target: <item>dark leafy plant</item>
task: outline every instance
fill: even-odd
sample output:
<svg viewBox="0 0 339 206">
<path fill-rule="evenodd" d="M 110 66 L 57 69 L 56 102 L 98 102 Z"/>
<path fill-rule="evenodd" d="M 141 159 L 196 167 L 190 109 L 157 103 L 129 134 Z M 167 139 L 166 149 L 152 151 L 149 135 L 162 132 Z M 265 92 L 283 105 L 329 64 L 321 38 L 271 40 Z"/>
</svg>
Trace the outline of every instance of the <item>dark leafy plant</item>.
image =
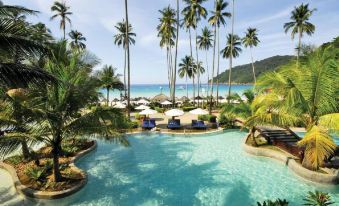
<svg viewBox="0 0 339 206">
<path fill-rule="evenodd" d="M 35 180 L 36 181 L 41 181 L 41 178 L 44 176 L 45 172 L 45 168 L 35 167 L 30 167 L 25 170 L 25 174 L 31 179 Z"/>
<path fill-rule="evenodd" d="M 314 191 L 316 192 L 309 192 L 306 198 L 303 199 L 305 203 L 302 205 L 311 206 L 325 206 L 332 205 L 335 203 L 331 201 L 331 197 L 328 193 L 324 193 L 319 191 Z"/>
<path fill-rule="evenodd" d="M 285 200 L 278 199 L 274 201 L 270 200 L 267 200 L 261 203 L 259 202 L 257 202 L 257 206 L 288 206 L 289 203 L 284 199 Z"/>
</svg>

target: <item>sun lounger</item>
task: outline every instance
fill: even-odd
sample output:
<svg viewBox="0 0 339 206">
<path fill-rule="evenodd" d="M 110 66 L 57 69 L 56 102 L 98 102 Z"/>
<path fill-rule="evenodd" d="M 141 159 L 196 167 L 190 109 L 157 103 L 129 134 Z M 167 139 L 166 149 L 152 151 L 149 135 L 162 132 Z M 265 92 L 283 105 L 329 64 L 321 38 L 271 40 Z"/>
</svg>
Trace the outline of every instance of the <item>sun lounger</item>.
<svg viewBox="0 0 339 206">
<path fill-rule="evenodd" d="M 146 120 L 143 120 L 142 127 L 144 129 L 152 129 L 156 127 L 156 124 L 154 119 L 150 119 Z"/>
<path fill-rule="evenodd" d="M 204 123 L 203 121 L 193 120 L 192 121 L 192 128 L 195 129 L 207 129 L 207 127 Z"/>
<path fill-rule="evenodd" d="M 181 128 L 180 121 L 181 120 L 168 120 L 168 123 L 167 128 L 170 129 L 180 129 Z"/>
</svg>

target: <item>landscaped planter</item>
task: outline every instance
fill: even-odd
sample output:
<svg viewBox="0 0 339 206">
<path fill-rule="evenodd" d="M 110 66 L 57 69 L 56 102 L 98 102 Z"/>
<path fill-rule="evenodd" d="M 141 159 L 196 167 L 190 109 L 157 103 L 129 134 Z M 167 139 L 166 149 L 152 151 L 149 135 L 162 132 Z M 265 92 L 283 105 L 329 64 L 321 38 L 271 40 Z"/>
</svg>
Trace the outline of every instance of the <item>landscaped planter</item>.
<svg viewBox="0 0 339 206">
<path fill-rule="evenodd" d="M 26 196 L 31 198 L 44 199 L 54 199 L 63 198 L 71 195 L 75 193 L 85 186 L 87 182 L 87 175 L 85 171 L 83 171 L 76 167 L 74 163 L 82 157 L 94 150 L 96 149 L 97 145 L 96 141 L 94 141 L 94 144 L 89 148 L 85 150 L 80 152 L 70 160 L 70 162 L 69 166 L 76 170 L 80 171 L 84 176 L 84 179 L 79 182 L 80 183 L 68 189 L 60 191 L 45 191 L 35 190 L 28 187 L 22 184 L 21 183 L 19 179 L 15 169 L 10 165 L 3 162 L 0 162 L 0 168 L 2 168 L 8 171 L 12 178 L 16 189 L 20 193 Z"/>
<path fill-rule="evenodd" d="M 253 155 L 271 158 L 275 159 L 282 162 L 297 175 L 307 180 L 318 183 L 335 185 L 339 184 L 339 177 L 338 172 L 337 170 L 335 174 L 328 174 L 316 172 L 303 167 L 303 166 L 296 161 L 295 160 L 292 156 L 288 156 L 288 155 L 281 152 L 270 149 L 250 146 L 244 143 L 243 147 L 245 151 L 246 152 Z"/>
</svg>

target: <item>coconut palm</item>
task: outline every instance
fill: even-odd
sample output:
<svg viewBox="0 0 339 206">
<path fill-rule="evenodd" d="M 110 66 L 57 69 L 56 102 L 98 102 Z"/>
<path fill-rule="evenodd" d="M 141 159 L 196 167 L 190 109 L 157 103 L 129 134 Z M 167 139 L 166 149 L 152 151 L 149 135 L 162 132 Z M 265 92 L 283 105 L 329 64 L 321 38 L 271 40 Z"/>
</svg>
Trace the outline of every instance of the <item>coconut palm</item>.
<svg viewBox="0 0 339 206">
<path fill-rule="evenodd" d="M 86 39 L 81 32 L 80 32 L 76 30 L 72 30 L 69 34 L 69 36 L 72 40 L 70 44 L 72 49 L 82 50 L 86 48 L 86 45 L 82 42 L 85 41 L 86 41 Z"/>
<path fill-rule="evenodd" d="M 215 3 L 215 7 L 214 11 L 211 12 L 212 14 L 208 21 L 214 28 L 214 35 L 213 56 L 213 63 L 211 79 L 211 90 L 210 95 L 211 95 L 209 111 L 211 113 L 212 108 L 213 92 L 214 77 L 215 65 L 215 59 L 216 41 L 218 41 L 217 46 L 218 44 L 217 55 L 218 53 L 217 68 L 217 77 L 219 74 L 219 69 L 220 59 L 219 52 L 220 54 L 219 37 L 219 30 L 221 25 L 225 25 L 226 23 L 225 17 L 226 18 L 227 16 L 227 18 L 231 17 L 231 13 L 225 11 L 228 5 L 228 3 L 223 1 L 224 0 L 216 0 Z M 217 78 L 217 98 L 219 94 L 219 81 Z M 218 102 L 218 97 L 217 100 Z"/>
<path fill-rule="evenodd" d="M 194 66 L 194 60 L 189 56 L 185 56 L 181 61 L 181 63 L 179 63 L 179 68 L 178 73 L 180 78 L 186 78 L 186 95 L 188 98 L 188 85 L 187 87 L 188 78 L 192 78 L 193 74 Z"/>
<path fill-rule="evenodd" d="M 120 80 L 120 76 L 121 75 L 117 74 L 117 68 L 113 68 L 112 66 L 105 65 L 102 69 L 102 70 L 97 73 L 98 78 L 102 87 L 106 89 L 107 105 L 108 107 L 109 103 L 109 93 L 111 89 L 114 90 L 114 89 L 123 90 L 124 86 L 122 82 Z"/>
<path fill-rule="evenodd" d="M 27 35 L 31 33 L 28 27 L 24 24 L 13 21 L 10 16 L 14 11 L 18 13 L 30 14 L 34 14 L 37 12 L 25 8 L 16 6 L 0 5 L 0 51 L 2 55 L 0 62 L 0 85 L 2 88 L 9 87 L 17 87 L 15 88 L 23 87 L 27 87 L 29 83 L 34 83 L 39 84 L 48 82 L 52 81 L 56 82 L 54 77 L 41 69 L 23 64 L 20 62 L 15 62 L 13 63 L 3 58 L 5 55 L 12 56 L 16 53 L 25 54 L 29 56 L 33 56 L 38 54 L 49 53 L 45 42 L 41 41 L 35 41 Z"/>
<path fill-rule="evenodd" d="M 252 48 L 257 46 L 260 41 L 259 40 L 257 34 L 257 29 L 255 28 L 248 28 L 244 38 L 242 40 L 243 45 L 247 48 L 248 47 L 250 47 L 251 59 L 253 73 L 254 83 L 256 83 L 256 79 L 255 70 L 253 59 Z"/>
<path fill-rule="evenodd" d="M 339 130 L 339 108 L 336 100 L 338 88 L 336 82 L 339 77 L 338 66 L 338 61 L 336 57 L 337 52 L 329 47 L 319 49 L 307 57 L 306 61 L 296 66 L 293 62 L 284 67 L 278 72 L 270 72 L 263 75 L 258 82 L 257 86 L 262 93 L 256 97 L 252 104 L 253 110 L 253 115 L 245 123 L 249 125 L 260 125 L 267 124 L 285 127 L 300 125 L 304 125 L 307 130 L 305 136 L 298 144 L 305 148 L 304 157 L 302 163 L 305 167 L 316 170 L 322 165 L 324 161 L 332 155 L 336 146 L 329 134 L 329 130 Z M 263 92 L 270 87 L 270 93 Z"/>
<path fill-rule="evenodd" d="M 176 14 L 177 12 L 176 27 L 176 35 L 175 52 L 175 56 L 173 74 L 173 87 L 172 102 L 175 102 L 175 98 L 176 84 L 177 63 L 178 59 L 178 50 L 179 36 L 180 18 L 180 9 L 179 0 L 177 0 L 177 9 Z M 175 105 L 175 104 L 172 104 L 174 109 Z"/>
<path fill-rule="evenodd" d="M 229 87 L 228 96 L 231 96 L 231 81 L 232 63 L 232 59 L 238 57 L 240 54 L 242 50 L 241 47 L 241 40 L 239 36 L 237 35 L 228 34 L 227 39 L 226 47 L 220 52 L 223 58 L 229 58 L 229 81 L 228 83 Z"/>
<path fill-rule="evenodd" d="M 286 33 L 291 29 L 292 29 L 291 34 L 291 38 L 294 39 L 295 35 L 298 34 L 298 38 L 297 57 L 297 61 L 299 61 L 301 45 L 301 40 L 303 36 L 304 33 L 311 35 L 313 34 L 315 30 L 315 26 L 311 23 L 310 24 L 309 19 L 313 13 L 313 12 L 317 10 L 315 9 L 310 10 L 308 4 L 302 4 L 298 7 L 294 7 L 296 8 L 291 12 L 291 16 L 290 18 L 292 21 L 284 24 L 284 28 Z"/>
<path fill-rule="evenodd" d="M 69 59 L 66 64 L 60 61 L 57 56 L 50 58 L 46 65 L 46 69 L 57 76 L 59 80 L 59 84 L 51 87 L 39 88 L 32 91 L 35 97 L 31 106 L 36 108 L 40 115 L 36 119 L 37 123 L 35 131 L 39 133 L 39 139 L 52 147 L 53 163 L 53 175 L 56 182 L 62 181 L 62 177 L 59 166 L 59 157 L 63 154 L 61 144 L 65 139 L 80 136 L 89 136 L 98 135 L 107 138 L 113 138 L 126 143 L 126 140 L 117 134 L 117 129 L 126 128 L 126 122 L 120 110 L 115 109 L 98 107 L 90 108 L 89 105 L 94 104 L 98 101 L 98 84 L 96 79 L 90 76 L 93 68 L 99 62 L 86 52 L 72 53 L 67 50 L 66 41 L 62 41 L 55 46 L 56 52 L 66 51 L 68 55 L 57 55 L 60 56 L 68 56 Z"/>
<path fill-rule="evenodd" d="M 52 20 L 58 17 L 60 17 L 60 28 L 63 32 L 63 37 L 65 40 L 66 34 L 66 25 L 67 21 L 70 25 L 71 24 L 71 20 L 70 20 L 69 16 L 73 14 L 73 13 L 69 11 L 70 7 L 66 5 L 66 2 L 61 2 L 55 1 L 52 7 L 51 6 L 51 11 L 56 13 L 50 18 Z"/>
<path fill-rule="evenodd" d="M 125 97 L 127 97 L 127 74 L 127 67 L 126 69 L 127 61 L 127 42 L 129 42 L 130 45 L 135 44 L 135 39 L 132 37 L 136 37 L 136 34 L 132 32 L 133 30 L 133 28 L 131 24 L 129 24 L 128 29 L 128 37 L 127 39 L 126 36 L 126 23 L 124 19 L 122 22 L 118 22 L 115 27 L 117 29 L 118 33 L 114 35 L 114 44 L 118 46 L 122 46 L 124 50 L 124 83 L 125 87 L 124 89 L 125 93 Z"/>
<path fill-rule="evenodd" d="M 206 9 L 202 6 L 203 3 L 207 1 L 208 0 L 184 0 L 186 7 L 184 7 L 183 11 L 182 11 L 185 16 L 185 20 L 189 22 L 188 25 L 191 25 L 195 32 L 195 39 L 196 55 L 196 59 L 198 63 L 199 61 L 198 49 L 197 36 L 198 38 L 197 32 L 197 28 L 199 23 L 201 19 L 201 17 L 206 18 L 208 13 Z M 198 91 L 198 95 L 199 97 L 200 85 L 199 86 L 200 79 L 200 75 L 198 67 L 196 70 L 197 71 Z M 195 104 L 195 94 L 193 98 Z M 198 64 L 195 65 L 198 66 Z M 194 80 L 194 75 L 193 78 Z M 195 91 L 195 86 L 194 89 Z"/>
<path fill-rule="evenodd" d="M 175 40 L 176 36 L 176 28 L 177 24 L 176 15 L 176 11 L 169 6 L 160 11 L 159 9 L 160 15 L 161 13 L 160 23 L 157 27 L 158 33 L 158 37 L 160 37 L 160 47 L 165 47 L 166 49 L 167 63 L 168 79 L 169 89 L 170 87 L 171 100 L 173 97 L 173 92 L 174 86 L 173 82 L 174 76 L 177 74 L 173 73 L 174 69 L 173 65 L 172 48 L 175 44 L 174 38 Z"/>
<path fill-rule="evenodd" d="M 205 50 L 206 54 L 206 62 L 207 78 L 207 82 L 209 86 L 209 73 L 208 56 L 208 51 L 213 45 L 212 46 L 213 39 L 213 35 L 211 31 L 206 27 L 205 26 L 203 30 L 202 28 L 202 33 L 199 37 L 198 35 L 198 43 L 199 47 L 201 50 Z M 208 85 L 207 91 L 207 95 L 208 97 L 209 87 Z"/>
<path fill-rule="evenodd" d="M 53 39 L 51 32 L 51 30 L 47 28 L 45 24 L 41 23 L 38 23 L 31 26 L 31 30 L 32 30 L 30 38 L 36 41 L 45 42 L 51 42 Z"/>
<path fill-rule="evenodd" d="M 130 56 L 129 43 L 126 43 L 126 47 L 127 63 L 127 89 L 128 87 L 127 98 L 128 114 L 128 118 L 130 118 L 130 82 Z M 129 32 L 128 30 L 130 23 L 129 25 L 128 12 L 128 2 L 129 1 L 125 0 L 125 9 L 126 27 L 127 29 L 125 29 L 125 38 L 126 40 L 129 39 Z"/>
</svg>

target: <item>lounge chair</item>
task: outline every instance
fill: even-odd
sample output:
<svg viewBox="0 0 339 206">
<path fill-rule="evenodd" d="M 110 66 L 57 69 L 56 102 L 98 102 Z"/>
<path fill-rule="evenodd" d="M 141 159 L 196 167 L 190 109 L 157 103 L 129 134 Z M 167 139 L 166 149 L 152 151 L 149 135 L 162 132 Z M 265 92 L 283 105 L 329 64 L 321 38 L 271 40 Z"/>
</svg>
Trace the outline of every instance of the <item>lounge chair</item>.
<svg viewBox="0 0 339 206">
<path fill-rule="evenodd" d="M 168 120 L 168 123 L 167 128 L 170 129 L 174 130 L 175 129 L 180 129 L 181 128 L 180 121 L 181 120 Z"/>
<path fill-rule="evenodd" d="M 156 124 L 155 119 L 150 119 L 149 122 L 149 129 L 152 129 L 156 127 Z"/>
<path fill-rule="evenodd" d="M 150 121 L 146 119 L 145 118 L 142 122 L 142 128 L 145 129 L 149 129 L 149 123 Z"/>
<path fill-rule="evenodd" d="M 207 129 L 207 127 L 204 123 L 203 121 L 193 120 L 192 121 L 192 128 L 195 129 Z"/>
</svg>

